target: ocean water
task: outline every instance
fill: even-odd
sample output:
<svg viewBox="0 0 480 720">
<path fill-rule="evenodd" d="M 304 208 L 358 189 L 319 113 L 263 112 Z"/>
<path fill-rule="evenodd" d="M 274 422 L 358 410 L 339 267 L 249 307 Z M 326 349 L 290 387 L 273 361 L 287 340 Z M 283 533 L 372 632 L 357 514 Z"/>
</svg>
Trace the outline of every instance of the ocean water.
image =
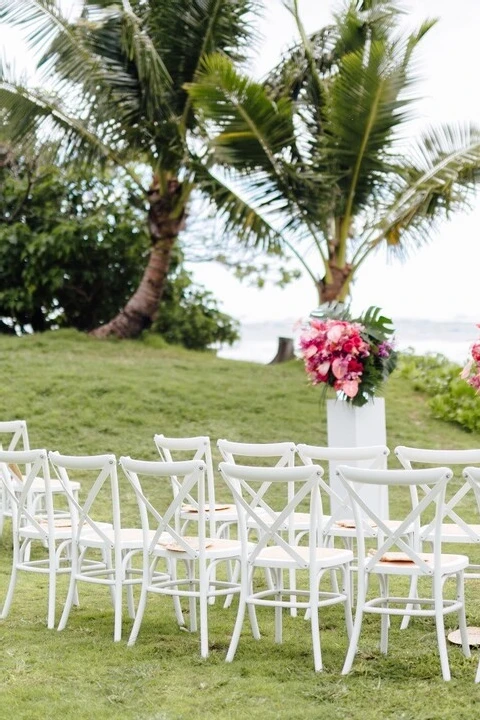
<svg viewBox="0 0 480 720">
<path fill-rule="evenodd" d="M 440 321 L 400 319 L 395 321 L 395 341 L 397 349 L 403 351 L 410 349 L 416 354 L 439 353 L 462 366 L 467 359 L 471 344 L 479 338 L 480 332 L 474 322 L 455 321 L 439 322 Z M 279 337 L 294 337 L 298 321 L 291 319 L 265 323 L 244 323 L 241 327 L 241 340 L 231 347 L 223 346 L 218 352 L 219 357 L 256 362 L 264 364 L 269 363 L 274 357 L 277 351 Z"/>
</svg>

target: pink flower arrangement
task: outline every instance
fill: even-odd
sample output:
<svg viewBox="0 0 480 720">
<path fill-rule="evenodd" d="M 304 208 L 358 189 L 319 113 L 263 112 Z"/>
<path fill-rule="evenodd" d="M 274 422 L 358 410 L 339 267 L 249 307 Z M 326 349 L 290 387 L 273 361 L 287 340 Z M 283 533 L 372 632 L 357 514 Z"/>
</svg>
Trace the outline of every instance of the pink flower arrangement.
<svg viewBox="0 0 480 720">
<path fill-rule="evenodd" d="M 352 398 L 357 395 L 363 372 L 363 365 L 358 359 L 370 355 L 369 344 L 362 338 L 361 333 L 364 328 L 359 323 L 328 319 L 324 321 L 312 319 L 309 327 L 300 338 L 300 348 L 304 358 L 306 370 L 313 384 L 324 383 L 329 383 L 329 373 L 333 375 L 333 386 L 335 390 L 344 392 L 347 397 Z"/>
<path fill-rule="evenodd" d="M 461 377 L 478 392 L 480 392 L 480 341 L 473 343 L 470 350 L 471 357 L 466 364 L 461 373 Z M 480 327 L 479 323 L 476 327 Z"/>
<path fill-rule="evenodd" d="M 396 364 L 397 354 L 388 338 L 393 332 L 390 320 L 381 315 L 378 308 L 372 307 L 361 318 L 351 319 L 348 309 L 336 306 L 323 306 L 314 312 L 299 337 L 299 351 L 305 363 L 305 369 L 313 385 L 324 384 L 343 394 L 345 400 L 353 405 L 362 406 L 374 395 L 378 387 L 392 371 Z"/>
</svg>

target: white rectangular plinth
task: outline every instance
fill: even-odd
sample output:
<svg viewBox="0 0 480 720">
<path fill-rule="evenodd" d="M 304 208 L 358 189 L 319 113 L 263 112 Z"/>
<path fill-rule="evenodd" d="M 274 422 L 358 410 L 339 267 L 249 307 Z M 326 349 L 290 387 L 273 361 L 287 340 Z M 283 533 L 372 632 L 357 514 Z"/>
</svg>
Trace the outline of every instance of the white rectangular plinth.
<svg viewBox="0 0 480 720">
<path fill-rule="evenodd" d="M 342 400 L 327 400 L 327 419 L 328 447 L 355 447 L 377 445 L 386 445 L 385 403 L 383 398 L 376 398 L 371 400 L 362 407 L 355 407 Z M 349 506 L 345 489 L 335 474 L 336 466 L 342 463 L 330 460 L 329 467 L 329 480 L 331 488 L 343 499 L 342 505 L 332 500 L 331 514 L 338 518 L 346 516 L 346 506 Z M 389 518 L 387 487 L 370 486 L 365 488 L 364 496 L 368 501 L 369 506 L 385 519 Z M 364 462 L 356 461 L 347 463 L 359 467 L 369 466 Z M 383 467 L 386 467 L 386 459 Z"/>
</svg>

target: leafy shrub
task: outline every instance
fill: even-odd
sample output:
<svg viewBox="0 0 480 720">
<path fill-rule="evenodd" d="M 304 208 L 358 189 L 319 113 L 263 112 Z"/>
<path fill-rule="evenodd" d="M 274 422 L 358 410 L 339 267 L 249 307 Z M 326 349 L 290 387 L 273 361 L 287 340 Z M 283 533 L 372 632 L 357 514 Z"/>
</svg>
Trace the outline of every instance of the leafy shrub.
<svg viewBox="0 0 480 720">
<path fill-rule="evenodd" d="M 180 265 L 175 273 L 169 275 L 169 282 L 165 289 L 159 308 L 158 316 L 151 330 L 161 334 L 166 341 L 173 344 L 179 344 L 189 349 L 201 350 L 217 344 L 232 344 L 239 339 L 239 325 L 237 321 L 220 310 L 216 299 L 213 294 L 201 286 L 194 284 L 190 274 Z"/>
<path fill-rule="evenodd" d="M 473 432 L 480 432 L 480 399 L 474 389 L 464 380 L 460 378 L 461 367 L 440 354 L 430 354 L 423 356 L 416 356 L 408 354 L 402 354 L 398 368 L 399 374 L 410 381 L 414 389 L 430 396 L 428 404 L 435 418 L 459 424 L 466 430 Z"/>
</svg>

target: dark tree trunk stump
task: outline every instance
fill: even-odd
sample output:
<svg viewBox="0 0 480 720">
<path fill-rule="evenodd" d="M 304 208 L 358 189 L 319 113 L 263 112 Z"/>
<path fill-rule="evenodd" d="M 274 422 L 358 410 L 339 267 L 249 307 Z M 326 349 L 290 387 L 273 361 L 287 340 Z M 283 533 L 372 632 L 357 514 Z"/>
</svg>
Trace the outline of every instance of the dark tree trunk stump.
<svg viewBox="0 0 480 720">
<path fill-rule="evenodd" d="M 278 337 L 278 347 L 277 352 L 275 356 L 269 364 L 275 364 L 289 361 L 295 358 L 294 352 L 293 339 L 284 337 Z"/>
</svg>

